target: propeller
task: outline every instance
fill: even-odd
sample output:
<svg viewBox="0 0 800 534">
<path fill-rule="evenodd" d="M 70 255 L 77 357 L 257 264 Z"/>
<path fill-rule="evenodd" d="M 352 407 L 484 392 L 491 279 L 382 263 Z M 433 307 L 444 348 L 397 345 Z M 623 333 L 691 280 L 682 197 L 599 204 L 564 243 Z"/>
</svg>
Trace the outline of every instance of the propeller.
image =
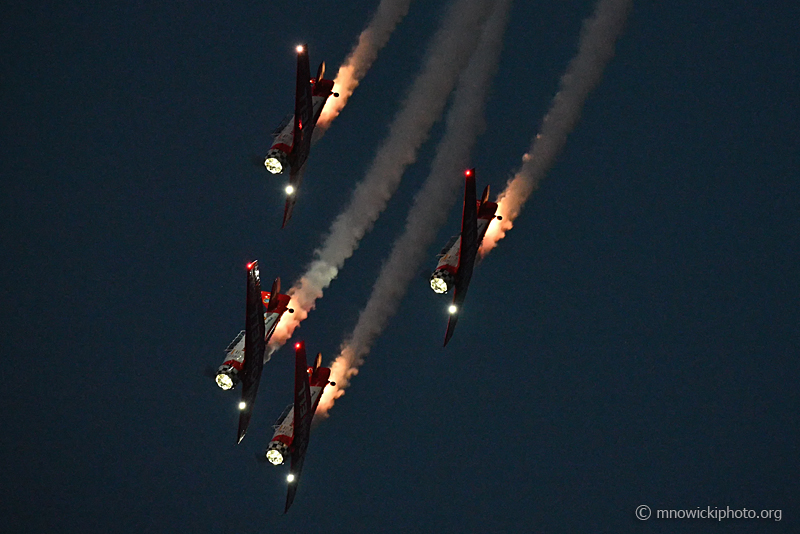
<svg viewBox="0 0 800 534">
<path fill-rule="evenodd" d="M 251 154 L 250 158 L 251 162 L 255 167 L 260 168 L 264 168 L 264 158 L 260 156 L 254 155 L 256 154 Z"/>
<path fill-rule="evenodd" d="M 325 63 L 323 60 L 319 66 L 317 75 L 316 79 L 316 83 L 323 79 L 325 71 Z"/>
<path fill-rule="evenodd" d="M 254 453 L 255 458 L 257 462 L 261 464 L 265 464 L 269 462 L 268 461 L 265 454 L 263 453 Z"/>
<path fill-rule="evenodd" d="M 217 375 L 217 369 L 209 365 L 210 366 L 206 366 L 203 372 L 203 375 L 209 378 L 215 379 Z"/>
<path fill-rule="evenodd" d="M 430 280 L 431 274 L 431 270 L 427 267 L 422 267 L 418 270 L 417 275 L 417 277 L 421 280 L 423 280 L 427 282 Z"/>
</svg>

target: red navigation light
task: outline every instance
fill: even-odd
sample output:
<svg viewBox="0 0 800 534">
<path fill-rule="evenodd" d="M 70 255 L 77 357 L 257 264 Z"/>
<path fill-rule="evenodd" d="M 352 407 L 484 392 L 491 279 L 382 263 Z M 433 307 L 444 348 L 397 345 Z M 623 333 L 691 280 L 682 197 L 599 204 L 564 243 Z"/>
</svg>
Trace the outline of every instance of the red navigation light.
<svg viewBox="0 0 800 534">
<path fill-rule="evenodd" d="M 467 170 L 465 173 L 466 176 L 471 176 L 472 172 L 472 170 Z"/>
<path fill-rule="evenodd" d="M 252 269 L 253 265 L 253 262 L 251 262 L 247 264 L 247 268 L 248 270 Z"/>
<path fill-rule="evenodd" d="M 295 344 L 295 348 L 298 349 L 300 348 L 301 344 L 300 342 L 299 342 Z"/>
</svg>

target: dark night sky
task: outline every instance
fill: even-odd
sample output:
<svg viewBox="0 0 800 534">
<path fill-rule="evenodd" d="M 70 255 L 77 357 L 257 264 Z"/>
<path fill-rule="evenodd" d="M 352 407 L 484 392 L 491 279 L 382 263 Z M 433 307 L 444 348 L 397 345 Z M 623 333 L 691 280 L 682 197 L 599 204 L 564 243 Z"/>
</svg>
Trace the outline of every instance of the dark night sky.
<svg viewBox="0 0 800 534">
<path fill-rule="evenodd" d="M 795 3 L 699 2 L 636 3 L 614 57 L 555 166 L 499 248 L 477 269 L 457 334 L 445 350 L 440 347 L 447 317 L 426 281 L 440 244 L 348 391 L 312 436 L 298 497 L 288 516 L 282 516 L 286 471 L 254 462 L 271 436 L 270 426 L 292 395 L 291 351 L 283 348 L 267 363 L 249 436 L 235 447 L 236 403 L 202 373 L 222 362 L 222 350 L 244 324 L 245 261 L 260 259 L 262 276 L 295 281 L 369 163 L 417 70 L 445 3 L 416 2 L 339 118 L 314 149 L 291 226 L 281 232 L 281 183 L 250 162 L 266 153 L 269 133 L 293 105 L 294 44 L 307 40 L 314 65 L 323 58 L 333 73 L 356 40 L 378 0 L 347 2 L 232 2 L 5 3 L 0 21 L 3 293 L 2 494 L 3 531 L 21 532 L 796 532 L 800 510 L 798 400 L 800 317 L 800 185 L 799 8 Z M 593 1 L 516 2 L 486 116 L 487 128 L 472 156 L 480 181 L 500 190 L 534 135 L 577 44 L 581 21 L 593 11 Z M 433 157 L 440 121 L 381 218 L 295 337 L 331 358 L 354 322 Z M 633 512 L 640 503 L 656 508 L 722 507 L 783 510 L 780 521 L 637 521 Z M 441 241 L 454 232 L 460 215 L 455 208 Z"/>
</svg>

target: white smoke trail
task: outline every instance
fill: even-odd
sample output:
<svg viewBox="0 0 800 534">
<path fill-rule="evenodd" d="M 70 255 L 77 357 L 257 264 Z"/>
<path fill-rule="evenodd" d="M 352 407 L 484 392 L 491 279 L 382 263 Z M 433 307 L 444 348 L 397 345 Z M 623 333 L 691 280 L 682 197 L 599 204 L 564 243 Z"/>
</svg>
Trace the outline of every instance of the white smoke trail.
<svg viewBox="0 0 800 534">
<path fill-rule="evenodd" d="M 379 149 L 365 177 L 357 186 L 347 207 L 335 220 L 321 248 L 315 251 L 316 258 L 301 278 L 289 292 L 293 314 L 284 314 L 272 338 L 271 351 L 287 342 L 296 327 L 303 321 L 345 262 L 353 253 L 363 236 L 370 230 L 398 186 L 406 167 L 415 161 L 418 149 L 427 138 L 431 127 L 441 114 L 458 76 L 477 45 L 480 26 L 494 3 L 490 0 L 455 0 L 448 8 L 441 26 L 437 31 L 428 50 L 423 68 L 415 80 L 405 101 L 390 127 L 389 134 Z"/>
<path fill-rule="evenodd" d="M 398 23 L 404 18 L 408 11 L 411 0 L 382 0 L 369 23 L 359 36 L 358 42 L 337 72 L 333 90 L 339 94 L 339 98 L 329 98 L 318 121 L 315 131 L 315 137 L 323 134 L 345 106 L 350 97 L 376 59 L 379 51 L 385 46 Z"/>
<path fill-rule="evenodd" d="M 482 32 L 480 44 L 460 78 L 453 105 L 447 117 L 445 134 L 438 147 L 429 177 L 418 194 L 408 215 L 405 231 L 394 243 L 392 250 L 379 275 L 367 304 L 360 314 L 357 324 L 332 366 L 332 378 L 337 386 L 326 388 L 317 412 L 323 415 L 342 394 L 373 344 L 395 312 L 417 270 L 422 262 L 463 186 L 463 171 L 478 135 L 484 126 L 483 111 L 487 93 L 496 70 L 501 49 L 511 0 L 498 0 Z"/>
<path fill-rule="evenodd" d="M 523 165 L 499 196 L 498 203 L 498 215 L 502 216 L 502 220 L 493 220 L 481 245 L 480 256 L 485 256 L 509 230 L 525 202 L 552 166 L 579 118 L 586 98 L 593 88 L 599 83 L 606 65 L 614 55 L 615 43 L 624 25 L 633 0 L 600 0 L 597 4 L 593 15 L 584 21 L 581 32 L 578 51 L 569 64 L 560 81 L 560 88 L 542 122 L 539 134 L 533 138 L 529 151 L 522 157 Z"/>
</svg>

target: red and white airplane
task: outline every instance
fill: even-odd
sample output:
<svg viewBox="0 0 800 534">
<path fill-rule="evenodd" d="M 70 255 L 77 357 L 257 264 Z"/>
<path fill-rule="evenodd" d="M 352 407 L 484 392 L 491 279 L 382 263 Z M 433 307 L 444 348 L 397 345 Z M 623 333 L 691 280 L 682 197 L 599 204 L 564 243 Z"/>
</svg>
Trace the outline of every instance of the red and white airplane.
<svg viewBox="0 0 800 534">
<path fill-rule="evenodd" d="M 438 264 L 430 279 L 431 288 L 437 293 L 446 293 L 454 287 L 453 301 L 448 310 L 450 315 L 444 342 L 445 347 L 453 335 L 460 311 L 466 296 L 477 256 L 477 251 L 491 221 L 496 217 L 497 203 L 489 202 L 489 185 L 485 187 L 480 201 L 476 201 L 475 169 L 465 170 L 465 191 L 461 234 L 452 237 L 440 252 Z"/>
<path fill-rule="evenodd" d="M 316 78 L 311 78 L 307 45 L 299 45 L 296 49 L 298 55 L 295 110 L 294 114 L 286 117 L 273 133 L 273 143 L 264 159 L 264 165 L 271 174 L 282 174 L 288 166 L 290 170 L 289 184 L 284 188 L 287 196 L 282 226 L 284 227 L 290 218 L 302 180 L 302 170 L 309 154 L 314 129 L 327 99 L 338 94 L 333 92 L 333 81 L 324 79 L 325 63 L 320 64 Z"/>
<path fill-rule="evenodd" d="M 288 308 L 290 297 L 280 293 L 280 278 L 276 278 L 270 292 L 261 291 L 259 270 L 257 260 L 247 264 L 247 276 L 246 329 L 240 332 L 228 346 L 224 362 L 217 370 L 215 380 L 218 386 L 225 390 L 233 389 L 238 383 L 242 382 L 242 392 L 239 407 L 240 413 L 237 442 L 241 442 L 248 428 L 263 368 L 266 347 L 283 313 L 293 311 Z"/>
<path fill-rule="evenodd" d="M 305 343 L 296 342 L 295 394 L 294 403 L 286 408 L 274 425 L 275 432 L 267 448 L 265 455 L 267 460 L 274 465 L 282 465 L 290 457 L 290 469 L 287 477 L 288 489 L 284 513 L 288 511 L 294 499 L 302 469 L 310 435 L 311 424 L 323 391 L 328 384 L 336 385 L 329 381 L 331 370 L 321 366 L 321 353 L 318 354 L 313 367 L 307 367 Z"/>
</svg>

